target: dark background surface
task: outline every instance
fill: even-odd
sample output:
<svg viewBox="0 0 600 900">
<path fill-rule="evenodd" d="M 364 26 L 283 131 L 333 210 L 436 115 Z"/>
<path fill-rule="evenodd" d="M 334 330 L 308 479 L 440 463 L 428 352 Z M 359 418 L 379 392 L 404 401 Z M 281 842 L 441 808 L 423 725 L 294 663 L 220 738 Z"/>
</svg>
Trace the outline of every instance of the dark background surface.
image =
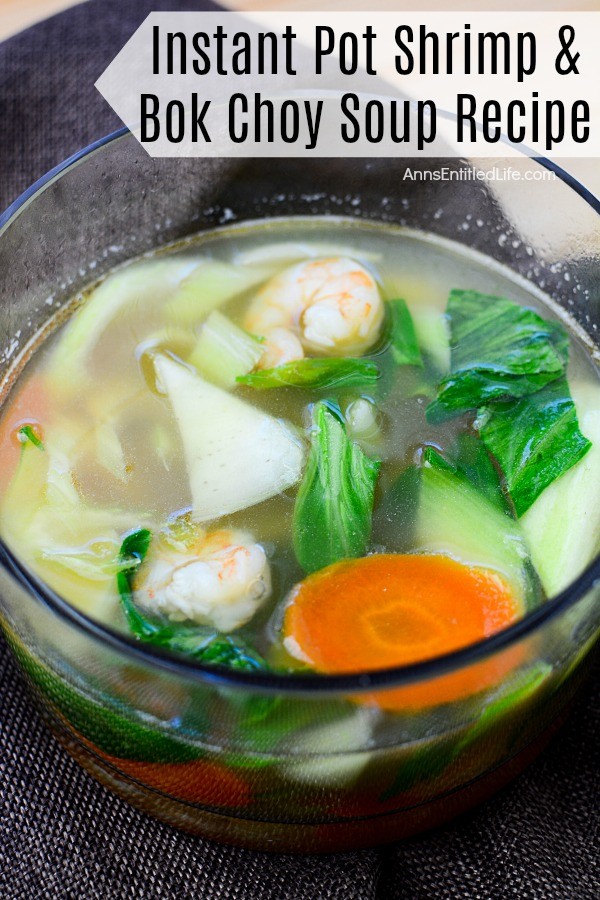
<svg viewBox="0 0 600 900">
<path fill-rule="evenodd" d="M 476 812 L 437 832 L 394 847 L 323 857 L 277 856 L 233 849 L 178 832 L 135 811 L 100 787 L 64 753 L 36 716 L 4 643 L 0 638 L 0 900 L 89 900 L 217 898 L 241 900 L 319 900 L 327 897 L 341 900 L 436 900 L 440 898 L 591 900 L 600 896 L 598 857 L 598 819 L 599 781 L 596 751 L 600 698 L 597 681 L 582 694 L 568 723 L 543 756 L 516 782 Z M 72 153 L 121 124 L 92 85 L 150 10 L 211 9 L 211 3 L 149 2 L 142 0 L 92 0 L 0 44 L 0 208 L 6 207 L 29 184 Z"/>
</svg>

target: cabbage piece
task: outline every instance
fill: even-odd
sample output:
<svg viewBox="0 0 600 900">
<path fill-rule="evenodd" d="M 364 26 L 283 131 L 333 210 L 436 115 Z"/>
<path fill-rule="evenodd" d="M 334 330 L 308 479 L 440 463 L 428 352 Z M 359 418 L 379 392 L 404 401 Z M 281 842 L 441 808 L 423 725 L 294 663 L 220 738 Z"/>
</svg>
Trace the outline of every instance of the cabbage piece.
<svg viewBox="0 0 600 900">
<path fill-rule="evenodd" d="M 56 389 L 67 391 L 79 389 L 85 374 L 87 360 L 105 330 L 116 316 L 127 306 L 138 305 L 143 309 L 148 303 L 164 301 L 176 288 L 180 281 L 196 267 L 197 260 L 181 258 L 140 261 L 110 275 L 93 290 L 80 308 L 76 310 L 63 330 L 51 358 L 48 375 Z"/>
<path fill-rule="evenodd" d="M 293 736 L 293 755 L 288 755 L 288 760 L 282 768 L 282 773 L 285 778 L 295 782 L 319 786 L 340 787 L 350 784 L 356 780 L 372 758 L 373 754 L 371 749 L 374 729 L 379 719 L 379 711 L 368 708 L 361 708 L 343 718 L 295 732 Z"/>
<path fill-rule="evenodd" d="M 284 491 L 298 482 L 301 476 L 304 454 L 303 444 L 288 424 L 269 415 L 206 381 L 190 369 L 168 357 L 158 355 L 154 361 L 159 382 L 168 396 L 180 431 L 190 483 L 194 520 L 202 522 L 217 518 L 256 504 Z"/>
<path fill-rule="evenodd" d="M 182 281 L 165 306 L 165 316 L 169 322 L 186 326 L 198 324 L 210 313 L 234 297 L 256 286 L 271 274 L 271 269 L 254 268 L 250 269 L 207 258 L 195 266 Z"/>
<path fill-rule="evenodd" d="M 357 248 L 345 245 L 323 242 L 280 242 L 261 245 L 249 250 L 242 251 L 236 254 L 235 262 L 241 266 L 267 265 L 271 267 L 271 274 L 278 268 L 298 261 L 322 257 L 345 256 L 361 261 L 378 262 L 381 258 L 381 254 L 374 252 L 358 252 Z"/>
<path fill-rule="evenodd" d="M 86 503 L 77 492 L 67 457 L 53 446 L 52 436 L 46 433 L 45 452 L 28 442 L 24 444 L 19 465 L 0 506 L 2 530 L 10 544 L 25 562 L 33 566 L 38 574 L 58 593 L 68 596 L 75 605 L 101 618 L 110 616 L 116 610 L 117 600 L 114 585 L 115 572 L 119 569 L 119 532 L 131 526 L 133 516 L 120 510 L 94 507 Z"/>
<path fill-rule="evenodd" d="M 531 580 L 528 549 L 519 525 L 510 512 L 502 494 L 497 473 L 491 464 L 466 444 L 459 444 L 452 464 L 432 447 L 426 447 L 421 457 L 421 466 L 409 466 L 386 494 L 374 517 L 373 540 L 385 546 L 388 552 L 412 552 L 443 553 L 469 566 L 475 566 L 497 571 L 511 584 L 526 608 L 538 603 L 537 585 Z"/>
</svg>

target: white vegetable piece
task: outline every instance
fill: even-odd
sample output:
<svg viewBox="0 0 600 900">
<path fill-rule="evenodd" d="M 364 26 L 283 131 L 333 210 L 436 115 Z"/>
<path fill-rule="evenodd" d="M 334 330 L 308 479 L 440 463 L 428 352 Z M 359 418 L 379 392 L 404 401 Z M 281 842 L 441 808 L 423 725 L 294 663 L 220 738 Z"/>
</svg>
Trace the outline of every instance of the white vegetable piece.
<svg viewBox="0 0 600 900">
<path fill-rule="evenodd" d="M 545 489 L 519 521 L 530 551 L 532 560 L 545 590 L 550 598 L 564 589 L 584 570 L 600 547 L 600 392 L 595 385 L 571 384 L 571 392 L 576 405 L 580 430 L 592 442 L 592 446 L 580 461 Z"/>
<path fill-rule="evenodd" d="M 183 278 L 196 268 L 197 260 L 176 258 L 174 259 L 142 260 L 110 275 L 95 288 L 83 304 L 73 315 L 63 330 L 59 343 L 53 352 L 48 374 L 58 389 L 69 391 L 80 384 L 85 375 L 87 361 L 103 333 L 113 320 L 125 307 L 162 302 L 172 293 Z"/>
<path fill-rule="evenodd" d="M 302 443 L 288 424 L 269 415 L 206 381 L 185 366 L 166 356 L 156 356 L 155 365 L 159 384 L 169 397 L 180 430 L 190 483 L 194 521 L 204 522 L 235 512 L 275 496 L 298 482 L 301 476 L 304 454 Z"/>
<path fill-rule="evenodd" d="M 208 317 L 202 326 L 196 345 L 189 358 L 189 363 L 195 367 L 201 375 L 213 383 L 227 389 L 235 387 L 237 377 L 247 374 L 253 370 L 263 355 L 264 349 L 259 339 L 240 328 L 215 309 Z"/>
<path fill-rule="evenodd" d="M 372 755 L 368 748 L 371 746 L 374 727 L 379 717 L 379 711 L 364 706 L 342 719 L 323 725 L 316 726 L 294 735 L 294 756 L 289 756 L 284 769 L 284 774 L 287 779 L 297 782 L 319 786 L 340 787 L 354 782 L 370 760 Z"/>
<path fill-rule="evenodd" d="M 270 269 L 255 269 L 251 271 L 241 266 L 237 266 L 207 257 L 196 264 L 192 270 L 181 282 L 164 307 L 167 320 L 182 325 L 197 325 L 212 311 L 223 305 L 237 295 L 257 285 L 270 275 Z"/>
<path fill-rule="evenodd" d="M 433 307 L 416 306 L 411 312 L 418 344 L 422 350 L 429 355 L 442 375 L 450 372 L 451 360 L 450 334 L 448 320 L 444 313 Z"/>
<path fill-rule="evenodd" d="M 250 250 L 242 251 L 236 254 L 235 263 L 240 266 L 257 265 L 289 264 L 309 258 L 340 256 L 347 256 L 354 257 L 361 261 L 378 262 L 382 258 L 380 253 L 362 251 L 357 255 L 357 248 L 342 245 L 323 242 L 279 242 L 263 244 Z"/>
<path fill-rule="evenodd" d="M 269 567 L 265 552 L 261 545 L 254 542 L 252 536 L 242 531 L 222 529 L 200 537 L 194 546 L 181 550 L 160 546 L 156 554 L 148 559 L 140 571 L 140 577 L 135 583 L 136 601 L 148 609 L 165 614 L 173 621 L 189 621 L 213 625 L 221 631 L 228 632 L 238 628 L 249 620 L 271 593 L 271 584 Z"/>
</svg>

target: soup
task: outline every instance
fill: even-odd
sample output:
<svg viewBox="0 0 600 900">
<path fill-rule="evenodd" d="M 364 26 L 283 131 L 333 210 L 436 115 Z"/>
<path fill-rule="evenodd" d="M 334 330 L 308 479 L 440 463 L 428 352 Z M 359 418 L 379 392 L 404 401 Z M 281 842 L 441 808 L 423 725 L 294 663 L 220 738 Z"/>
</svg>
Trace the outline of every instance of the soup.
<svg viewBox="0 0 600 900">
<path fill-rule="evenodd" d="M 568 586 L 597 553 L 600 527 L 600 385 L 592 356 L 576 331 L 542 295 L 484 257 L 403 229 L 332 219 L 288 219 L 221 229 L 132 262 L 73 300 L 72 314 L 36 349 L 8 398 L 0 425 L 2 533 L 14 551 L 52 588 L 85 613 L 139 641 L 203 662 L 251 671 L 345 673 L 401 666 L 456 650 L 503 629 Z M 403 712 L 462 699 L 495 684 L 520 660 L 507 657 L 504 668 L 481 665 L 441 683 L 435 695 L 412 689 L 364 695 L 367 704 Z"/>
</svg>

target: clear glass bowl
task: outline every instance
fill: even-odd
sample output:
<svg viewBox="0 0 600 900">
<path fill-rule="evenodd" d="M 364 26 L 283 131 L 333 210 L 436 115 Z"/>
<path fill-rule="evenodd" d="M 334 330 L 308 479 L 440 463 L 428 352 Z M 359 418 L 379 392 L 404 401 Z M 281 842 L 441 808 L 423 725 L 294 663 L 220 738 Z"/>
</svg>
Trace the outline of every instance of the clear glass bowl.
<svg viewBox="0 0 600 900">
<path fill-rule="evenodd" d="M 156 817 L 210 837 L 262 849 L 319 852 L 380 844 L 430 828 L 483 800 L 522 769 L 559 726 L 588 667 L 598 626 L 599 559 L 565 591 L 502 633 L 451 655 L 408 667 L 347 676 L 253 674 L 209 668 L 139 644 L 92 621 L 50 591 L 0 541 L 0 623 L 50 727 L 82 765 L 108 787 Z M 515 181 L 408 179 L 404 172 L 473 171 L 468 160 L 151 160 L 129 134 L 122 131 L 81 152 L 34 186 L 0 218 L 0 364 L 5 392 L 43 324 L 76 291 L 125 259 L 218 224 L 277 216 L 334 214 L 393 223 L 448 238 L 478 250 L 529 280 L 569 311 L 593 345 L 600 341 L 600 243 L 598 203 L 568 175 L 545 162 L 525 159 L 510 163 L 527 176 Z M 480 687 L 469 698 L 434 705 L 432 698 L 450 696 L 456 680 Z M 422 698 L 423 710 L 414 709 L 414 697 Z"/>
</svg>

